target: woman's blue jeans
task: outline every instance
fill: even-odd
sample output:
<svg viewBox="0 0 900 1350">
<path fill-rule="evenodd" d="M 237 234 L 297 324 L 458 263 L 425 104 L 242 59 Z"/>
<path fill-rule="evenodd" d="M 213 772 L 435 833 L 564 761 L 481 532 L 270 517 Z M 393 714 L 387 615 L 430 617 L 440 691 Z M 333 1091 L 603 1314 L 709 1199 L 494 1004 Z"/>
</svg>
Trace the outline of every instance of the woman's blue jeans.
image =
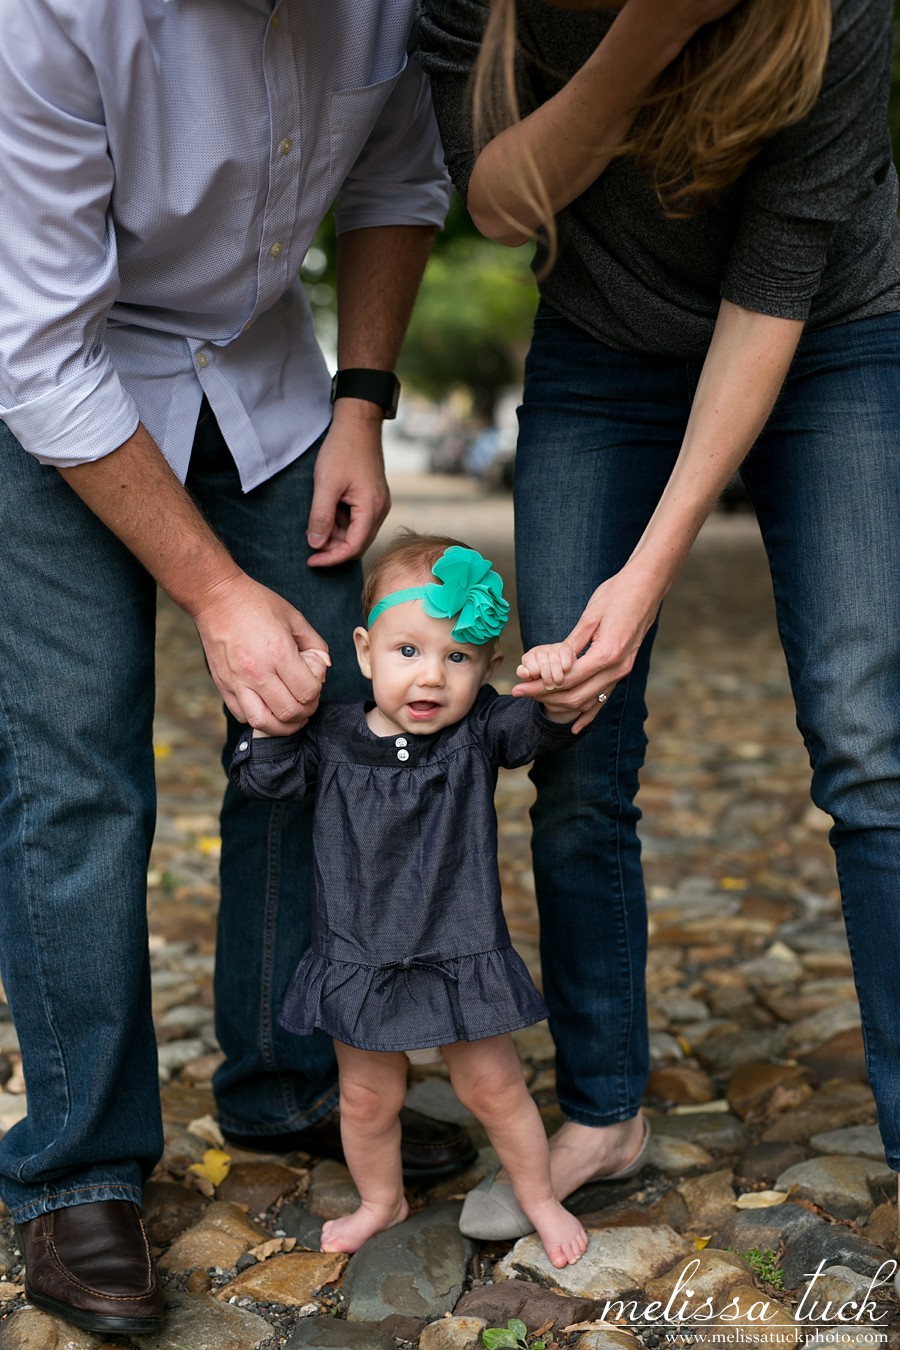
<svg viewBox="0 0 900 1350">
<path fill-rule="evenodd" d="M 831 832 L 862 1016 L 868 1067 L 889 1165 L 900 1168 L 900 670 L 900 318 L 890 315 L 805 334 L 770 422 L 742 468 L 759 519 L 771 568 L 778 619 L 801 731 L 811 760 L 813 800 L 835 821 Z M 533 850 L 540 913 L 544 990 L 557 1049 L 558 1096 L 567 1117 L 590 1126 L 631 1118 L 639 1107 L 648 1067 L 645 995 L 646 916 L 635 800 L 645 749 L 645 691 L 653 634 L 649 634 L 629 677 L 622 680 L 580 747 L 534 766 Z M 525 645 L 558 640 L 572 628 L 594 588 L 624 564 L 646 525 L 676 459 L 699 374 L 695 361 L 640 356 L 611 350 L 542 304 L 528 361 L 516 464 L 517 585 Z"/>
<path fill-rule="evenodd" d="M 0 970 L 20 1040 L 28 1092 L 28 1116 L 0 1140 L 0 1193 L 19 1222 L 67 1205 L 105 1199 L 140 1200 L 142 1181 L 162 1152 L 162 1136 L 147 948 L 146 875 L 155 817 L 152 737 L 156 588 L 152 579 L 51 468 L 38 465 L 0 423 L 0 890 Z M 276 1025 L 283 990 L 308 940 L 309 810 L 305 805 L 256 803 L 228 789 L 222 813 L 222 890 L 216 972 L 217 1031 L 227 1058 L 215 1084 L 222 1122 L 246 1133 L 279 1133 L 318 1119 L 336 1100 L 333 1054 L 328 1037 L 294 1038 Z M 209 414 L 198 425 L 188 486 L 214 528 L 246 571 L 290 599 L 329 642 L 334 659 L 327 696 L 348 699 L 364 693 L 350 636 L 359 618 L 360 566 L 310 570 L 305 536 L 315 451 L 245 496 L 214 419 Z M 229 743 L 238 730 L 229 718 Z"/>
</svg>

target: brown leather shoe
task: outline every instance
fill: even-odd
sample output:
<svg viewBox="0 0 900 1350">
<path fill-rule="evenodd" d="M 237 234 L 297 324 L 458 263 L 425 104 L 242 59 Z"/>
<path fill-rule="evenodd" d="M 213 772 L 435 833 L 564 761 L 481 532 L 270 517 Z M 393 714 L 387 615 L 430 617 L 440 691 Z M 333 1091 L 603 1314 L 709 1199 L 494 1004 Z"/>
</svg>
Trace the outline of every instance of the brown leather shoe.
<svg viewBox="0 0 900 1350">
<path fill-rule="evenodd" d="M 401 1157 L 404 1180 L 411 1183 L 426 1183 L 455 1175 L 471 1165 L 477 1157 L 477 1151 L 465 1131 L 459 1126 L 423 1115 L 411 1108 L 405 1107 L 400 1111 L 401 1131 Z M 340 1134 L 339 1112 L 334 1110 L 313 1125 L 297 1131 L 270 1135 L 245 1135 L 223 1129 L 222 1133 L 227 1143 L 247 1150 L 270 1153 L 302 1152 L 343 1162 L 344 1156 Z"/>
<path fill-rule="evenodd" d="M 163 1322 L 163 1302 L 157 1274 L 138 1208 L 129 1201 L 112 1200 L 77 1205 L 49 1212 L 15 1227 L 26 1268 L 25 1287 L 29 1301 L 79 1327 L 98 1332 L 150 1333 L 160 1329 Z"/>
</svg>

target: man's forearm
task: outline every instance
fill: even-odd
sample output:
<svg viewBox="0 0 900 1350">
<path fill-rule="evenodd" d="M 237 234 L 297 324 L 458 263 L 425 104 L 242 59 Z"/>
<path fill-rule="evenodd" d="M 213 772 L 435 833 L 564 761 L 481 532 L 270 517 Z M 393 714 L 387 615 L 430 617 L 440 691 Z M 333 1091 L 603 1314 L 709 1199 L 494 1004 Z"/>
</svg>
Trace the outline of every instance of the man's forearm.
<svg viewBox="0 0 900 1350">
<path fill-rule="evenodd" d="M 338 363 L 340 368 L 360 367 L 393 371 L 398 358 L 415 299 L 436 233 L 433 228 L 418 226 L 390 226 L 348 231 L 339 238 L 337 256 L 338 297 Z"/>
<path fill-rule="evenodd" d="M 71 488 L 143 564 L 175 602 L 193 616 L 222 584 L 239 576 L 240 571 L 172 471 L 150 434 L 140 424 L 131 438 L 111 454 L 93 462 L 59 471 Z"/>
</svg>

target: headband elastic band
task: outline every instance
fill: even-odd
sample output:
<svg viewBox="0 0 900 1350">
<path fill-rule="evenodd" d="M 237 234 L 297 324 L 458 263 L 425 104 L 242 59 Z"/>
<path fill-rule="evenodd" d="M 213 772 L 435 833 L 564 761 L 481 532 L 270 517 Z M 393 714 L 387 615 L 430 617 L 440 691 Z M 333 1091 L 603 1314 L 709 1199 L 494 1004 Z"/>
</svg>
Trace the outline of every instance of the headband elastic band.
<svg viewBox="0 0 900 1350">
<path fill-rule="evenodd" d="M 366 627 L 371 628 L 376 619 L 386 610 L 402 603 L 415 600 L 424 599 L 427 590 L 426 586 L 409 588 L 391 593 L 380 600 L 369 613 Z"/>
<path fill-rule="evenodd" d="M 456 619 L 451 635 L 454 640 L 464 644 L 483 645 L 499 636 L 509 617 L 509 603 L 502 595 L 503 579 L 492 568 L 492 563 L 475 550 L 452 544 L 435 563 L 431 572 L 437 579 L 437 583 L 400 590 L 383 597 L 369 613 L 367 623 L 369 629 L 386 609 L 408 601 L 421 600 L 425 612 L 430 618 Z"/>
</svg>

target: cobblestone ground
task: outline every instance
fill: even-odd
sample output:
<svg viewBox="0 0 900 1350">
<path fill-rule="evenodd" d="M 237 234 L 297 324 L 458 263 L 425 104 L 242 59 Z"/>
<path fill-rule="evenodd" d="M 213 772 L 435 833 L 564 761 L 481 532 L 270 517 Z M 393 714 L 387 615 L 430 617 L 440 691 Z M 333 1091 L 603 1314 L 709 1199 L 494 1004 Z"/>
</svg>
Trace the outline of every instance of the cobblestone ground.
<svg viewBox="0 0 900 1350">
<path fill-rule="evenodd" d="M 0 1349 L 285 1350 L 308 1346 L 475 1350 L 488 1328 L 507 1327 L 552 1346 L 594 1350 L 700 1344 L 899 1344 L 891 1277 L 898 1248 L 895 1178 L 885 1165 L 863 1064 L 859 1023 L 824 817 L 809 802 L 807 761 L 796 730 L 761 547 L 752 517 L 717 515 L 707 524 L 663 617 L 652 687 L 651 746 L 640 798 L 651 917 L 650 989 L 653 1071 L 645 1107 L 654 1129 L 647 1167 L 629 1183 L 587 1186 L 570 1200 L 591 1232 L 587 1257 L 563 1273 L 552 1271 L 535 1239 L 478 1245 L 458 1236 L 459 1199 L 492 1165 L 486 1146 L 471 1172 L 429 1192 L 411 1193 L 414 1217 L 348 1259 L 318 1252 L 321 1222 L 354 1207 L 355 1192 L 344 1168 L 300 1154 L 280 1158 L 234 1153 L 219 1159 L 210 1078 L 219 1058 L 211 1025 L 218 833 L 220 709 L 188 620 L 170 605 L 162 605 L 157 732 L 161 818 L 150 873 L 150 925 L 167 1149 L 146 1196 L 146 1219 L 168 1286 L 169 1320 L 162 1336 L 103 1340 L 60 1323 L 24 1303 L 19 1259 L 8 1223 L 0 1229 Z M 398 477 L 391 523 L 456 534 L 485 552 L 512 578 L 511 504 L 462 478 Z M 537 974 L 537 932 L 528 854 L 529 783 L 524 771 L 502 775 L 498 795 L 505 902 L 515 943 Z M 532 1090 L 551 1128 L 556 1122 L 552 1043 L 544 1026 L 516 1037 Z M 1 1126 L 7 1128 L 25 1109 L 14 1035 L 8 1020 L 0 1022 Z M 410 1103 L 471 1125 L 439 1069 L 413 1071 Z M 501 687 L 511 684 L 519 635 L 510 632 Z"/>
</svg>

